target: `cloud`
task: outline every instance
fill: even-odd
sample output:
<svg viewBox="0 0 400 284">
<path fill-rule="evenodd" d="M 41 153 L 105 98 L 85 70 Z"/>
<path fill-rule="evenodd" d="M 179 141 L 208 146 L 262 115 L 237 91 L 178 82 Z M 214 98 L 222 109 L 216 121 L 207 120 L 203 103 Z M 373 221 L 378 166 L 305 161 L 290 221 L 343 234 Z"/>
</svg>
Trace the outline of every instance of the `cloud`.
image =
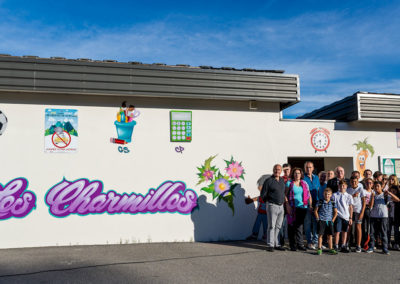
<svg viewBox="0 0 400 284">
<path fill-rule="evenodd" d="M 261 18 L 248 18 L 228 20 L 223 23 L 212 24 L 212 20 L 206 16 L 175 15 L 171 14 L 161 20 L 144 22 L 118 28 L 107 28 L 96 26 L 89 26 L 84 30 L 71 29 L 67 26 L 49 26 L 39 22 L 27 22 L 10 13 L 0 12 L 0 52 L 16 55 L 34 54 L 42 57 L 59 56 L 70 58 L 112 59 L 122 61 L 140 61 L 146 63 L 161 62 L 169 64 L 183 63 L 193 65 L 230 66 L 240 68 L 246 67 L 262 69 L 284 69 L 287 73 L 300 74 L 302 102 L 285 111 L 285 114 L 297 114 L 352 94 L 357 90 L 400 93 L 399 82 L 400 45 L 400 34 L 397 30 L 400 25 L 400 8 L 391 6 L 376 9 L 362 10 L 350 13 L 346 10 L 341 11 L 305 13 L 294 17 L 276 20 Z M 393 72 L 387 72 L 387 66 L 391 66 Z"/>
</svg>

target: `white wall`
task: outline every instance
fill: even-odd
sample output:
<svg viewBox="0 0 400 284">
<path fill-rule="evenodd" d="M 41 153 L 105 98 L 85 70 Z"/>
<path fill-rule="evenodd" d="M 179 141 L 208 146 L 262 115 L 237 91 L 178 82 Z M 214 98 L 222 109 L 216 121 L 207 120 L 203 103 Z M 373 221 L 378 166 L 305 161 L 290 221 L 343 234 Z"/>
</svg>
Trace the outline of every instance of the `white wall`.
<svg viewBox="0 0 400 284">
<path fill-rule="evenodd" d="M 178 108 L 156 108 L 136 106 L 141 113 L 133 134 L 133 142 L 126 146 L 131 150 L 127 155 L 117 151 L 118 145 L 109 143 L 110 137 L 117 137 L 114 122 L 118 108 L 113 105 L 88 106 L 83 103 L 72 105 L 61 104 L 55 99 L 56 104 L 40 104 L 0 103 L 0 109 L 7 115 L 9 123 L 6 132 L 0 138 L 0 153 L 1 161 L 0 181 L 3 185 L 17 177 L 25 177 L 29 182 L 29 189 L 37 195 L 37 208 L 24 219 L 11 218 L 2 222 L 2 240 L 0 247 L 19 247 L 82 244 L 99 244 L 127 242 L 147 242 L 236 239 L 241 239 L 250 234 L 256 212 L 254 205 L 244 205 L 244 194 L 257 195 L 256 182 L 259 177 L 271 169 L 273 164 L 279 161 L 278 157 L 271 158 L 269 154 L 271 140 L 268 131 L 279 118 L 278 104 L 266 104 L 267 112 L 250 112 L 246 110 L 247 104 L 240 103 L 237 107 L 242 111 L 193 109 L 193 141 L 189 143 L 170 143 L 169 138 L 169 110 Z M 104 192 L 112 189 L 120 193 L 133 192 L 142 194 L 168 180 L 185 182 L 188 188 L 196 190 L 203 205 L 193 216 L 175 213 L 95 215 L 81 216 L 74 215 L 63 218 L 52 217 L 44 200 L 46 192 L 65 177 L 70 181 L 81 178 L 104 181 Z M 223 159 L 228 159 L 232 156 L 242 162 L 246 172 L 244 181 L 236 191 L 236 212 L 234 218 L 229 208 L 223 203 L 216 207 L 209 194 L 200 192 L 201 185 L 197 186 L 197 169 L 209 156 L 218 154 L 214 164 L 222 169 L 225 165 Z M 46 108 L 72 108 L 78 110 L 78 125 L 79 144 L 77 153 L 65 154 L 54 154 L 44 153 L 44 116 Z M 175 152 L 177 144 L 185 147 L 183 154 Z M 210 108 L 216 108 L 213 101 Z M 119 100 L 113 104 L 119 104 L 123 100 Z M 226 109 L 228 104 L 219 107 Z"/>
<path fill-rule="evenodd" d="M 127 145 L 131 152 L 125 155 L 117 151 L 118 146 L 109 142 L 110 137 L 116 137 L 114 122 L 118 106 L 124 98 L 61 96 L 57 98 L 45 95 L 34 98 L 23 95 L 0 95 L 0 110 L 7 114 L 9 122 L 7 130 L 0 138 L 0 154 L 1 160 L 0 183 L 4 184 L 17 177 L 24 177 L 29 180 L 29 189 L 37 195 L 37 208 L 24 219 L 11 218 L 1 221 L 2 230 L 1 248 L 39 246 L 146 242 L 243 239 L 250 234 L 256 213 L 254 205 L 244 205 L 245 196 L 257 196 L 256 181 L 262 174 L 270 173 L 274 164 L 285 162 L 288 156 L 305 157 L 355 157 L 357 153 L 353 143 L 367 137 L 377 153 L 368 161 L 368 168 L 378 170 L 378 155 L 388 155 L 397 154 L 394 124 L 376 125 L 351 125 L 329 122 L 279 121 L 279 104 L 259 104 L 260 111 L 248 111 L 247 102 L 187 101 L 130 99 L 128 103 L 135 103 L 141 112 L 134 130 L 132 143 Z M 199 195 L 200 209 L 189 215 L 161 213 L 131 215 L 127 214 L 78 216 L 74 215 L 63 218 L 56 218 L 50 215 L 44 200 L 46 192 L 65 177 L 68 181 L 82 178 L 103 180 L 105 192 L 112 189 L 120 193 L 147 193 L 148 189 L 156 187 L 166 180 L 183 181 Z M 237 189 L 235 203 L 236 211 L 234 216 L 224 203 L 216 205 L 209 194 L 200 191 L 201 185 L 197 186 L 197 168 L 209 157 L 216 154 L 215 165 L 221 168 L 225 166 L 223 159 L 228 159 L 232 156 L 242 162 L 246 172 L 245 179 Z M 69 108 L 78 109 L 78 125 L 79 141 L 78 152 L 73 154 L 44 154 L 44 113 L 46 108 Z M 189 143 L 170 143 L 169 138 L 169 111 L 173 109 L 188 109 L 193 111 L 193 141 Z M 331 144 L 326 153 L 316 153 L 310 144 L 310 130 L 315 127 L 326 127 L 331 133 Z M 177 144 L 186 147 L 182 155 L 174 151 Z"/>
</svg>

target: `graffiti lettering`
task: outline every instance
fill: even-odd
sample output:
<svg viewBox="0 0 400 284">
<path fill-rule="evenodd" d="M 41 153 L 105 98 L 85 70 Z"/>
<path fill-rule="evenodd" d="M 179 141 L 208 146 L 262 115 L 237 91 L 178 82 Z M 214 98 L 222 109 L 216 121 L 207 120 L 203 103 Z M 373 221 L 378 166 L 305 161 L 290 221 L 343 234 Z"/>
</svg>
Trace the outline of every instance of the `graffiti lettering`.
<svg viewBox="0 0 400 284">
<path fill-rule="evenodd" d="M 88 214 L 100 214 L 106 212 L 110 214 L 121 213 L 128 213 L 132 214 L 141 213 L 171 212 L 177 212 L 188 215 L 197 204 L 197 195 L 192 189 L 186 189 L 185 183 L 168 181 L 163 183 L 156 189 L 150 189 L 148 193 L 144 196 L 135 193 L 127 194 L 119 194 L 111 190 L 106 193 L 102 193 L 103 187 L 102 181 L 94 181 L 91 182 L 86 179 L 80 179 L 73 182 L 64 180 L 50 189 L 46 195 L 46 202 L 52 215 L 59 217 L 64 217 L 73 214 L 87 215 Z"/>
<path fill-rule="evenodd" d="M 30 213 L 35 206 L 36 198 L 35 194 L 29 191 L 25 191 L 28 185 L 28 181 L 23 178 L 16 178 L 5 185 L 4 188 L 0 183 L 0 219 L 7 219 L 11 217 L 15 217 L 19 218 L 24 217 Z"/>
</svg>

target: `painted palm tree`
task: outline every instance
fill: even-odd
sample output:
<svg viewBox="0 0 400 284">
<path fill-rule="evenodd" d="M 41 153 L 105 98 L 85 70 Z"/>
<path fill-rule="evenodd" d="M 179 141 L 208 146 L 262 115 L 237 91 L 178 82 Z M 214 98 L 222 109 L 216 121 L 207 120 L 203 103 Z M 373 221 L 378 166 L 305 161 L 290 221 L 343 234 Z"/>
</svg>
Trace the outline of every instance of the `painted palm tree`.
<svg viewBox="0 0 400 284">
<path fill-rule="evenodd" d="M 367 137 L 362 141 L 358 141 L 352 145 L 356 146 L 358 153 L 356 161 L 357 169 L 360 173 L 362 177 L 366 168 L 366 161 L 369 156 L 369 152 L 371 154 L 371 158 L 373 156 L 375 152 L 373 147 L 372 145 L 368 143 L 368 137 Z"/>
</svg>

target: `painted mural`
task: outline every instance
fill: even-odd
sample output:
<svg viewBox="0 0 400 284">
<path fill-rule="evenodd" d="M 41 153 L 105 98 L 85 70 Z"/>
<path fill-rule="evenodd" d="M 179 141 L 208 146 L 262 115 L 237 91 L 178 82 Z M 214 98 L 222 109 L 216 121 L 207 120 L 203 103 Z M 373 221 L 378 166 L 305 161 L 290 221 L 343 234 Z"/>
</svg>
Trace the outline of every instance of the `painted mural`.
<svg viewBox="0 0 400 284">
<path fill-rule="evenodd" d="M 327 153 L 327 150 L 330 144 L 330 133 L 327 129 L 320 127 L 319 128 L 315 128 L 310 131 L 311 136 L 310 140 L 311 144 L 315 151 L 315 153 L 319 152 L 323 152 Z"/>
<path fill-rule="evenodd" d="M 134 129 L 137 123 L 135 120 L 141 113 L 137 110 L 136 110 L 134 105 L 127 106 L 127 102 L 125 100 L 121 105 L 121 106 L 116 116 L 116 120 L 114 122 L 115 127 L 116 125 L 117 138 L 110 138 L 110 142 L 116 144 L 124 145 L 129 143 L 132 141 L 132 137 Z M 128 153 L 130 152 L 127 147 L 119 146 L 117 150 L 121 153 Z"/>
<path fill-rule="evenodd" d="M 8 120 L 5 114 L 0 110 L 0 135 L 2 135 L 5 131 L 7 127 L 8 121 Z"/>
<path fill-rule="evenodd" d="M 73 109 L 45 109 L 45 153 L 69 153 L 77 151 L 78 141 L 78 133 L 77 129 L 78 125 L 78 111 Z"/>
<path fill-rule="evenodd" d="M 237 162 L 232 156 L 230 160 L 224 160 L 226 166 L 223 171 L 210 163 L 218 156 L 216 155 L 212 156 L 205 160 L 204 164 L 197 168 L 199 172 L 198 173 L 199 180 L 197 185 L 204 184 L 206 185 L 201 188 L 201 190 L 206 192 L 212 194 L 213 199 L 217 198 L 227 203 L 233 214 L 235 211 L 233 202 L 234 196 L 233 188 L 234 188 L 236 184 L 235 181 L 244 180 L 244 176 L 245 172 L 241 162 Z"/>
<path fill-rule="evenodd" d="M 364 140 L 360 141 L 358 141 L 352 145 L 356 146 L 357 151 L 359 151 L 356 158 L 356 166 L 358 171 L 359 171 L 361 175 L 362 177 L 366 168 L 367 160 L 369 156 L 370 153 L 372 158 L 375 152 L 373 147 L 372 145 L 368 143 L 368 138 L 367 136 Z"/>
<path fill-rule="evenodd" d="M 20 218 L 26 217 L 36 206 L 36 197 L 34 193 L 27 190 L 28 186 L 28 181 L 23 178 L 15 178 L 4 186 L 0 183 L 0 220 L 10 219 L 11 217 Z"/>
<path fill-rule="evenodd" d="M 103 193 L 103 183 L 97 180 L 91 181 L 87 179 L 79 179 L 71 182 L 65 179 L 52 187 L 46 194 L 45 201 L 49 208 L 50 213 L 56 217 L 65 217 L 74 214 L 81 215 L 109 213 L 110 214 L 117 214 L 126 213 L 130 214 L 166 212 L 171 213 L 177 212 L 183 214 L 190 214 L 197 205 L 197 193 L 191 189 L 187 189 L 185 183 L 178 181 L 167 181 L 163 183 L 155 189 L 150 189 L 147 194 L 143 195 L 134 193 L 128 194 L 126 193 L 120 194 L 112 190 Z"/>
</svg>

